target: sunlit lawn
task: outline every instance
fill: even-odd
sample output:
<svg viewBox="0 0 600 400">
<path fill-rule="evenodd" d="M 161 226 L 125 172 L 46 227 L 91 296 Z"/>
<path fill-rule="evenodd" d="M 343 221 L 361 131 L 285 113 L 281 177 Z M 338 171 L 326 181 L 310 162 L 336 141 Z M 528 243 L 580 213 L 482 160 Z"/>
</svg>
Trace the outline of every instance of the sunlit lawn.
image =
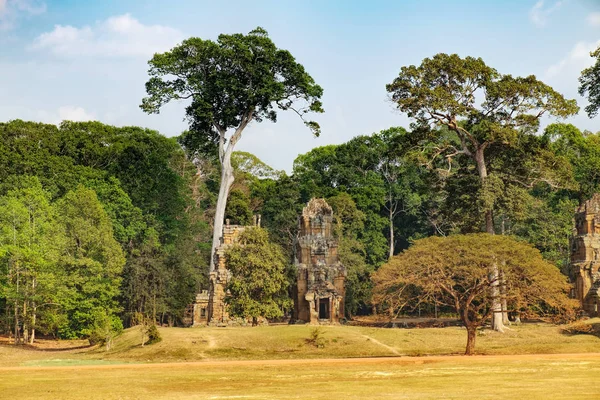
<svg viewBox="0 0 600 400">
<path fill-rule="evenodd" d="M 392 329 L 342 326 L 320 327 L 325 344 L 324 348 L 318 348 L 307 341 L 314 327 L 294 325 L 285 326 L 230 328 L 159 328 L 163 341 L 152 345 L 141 347 L 141 334 L 137 328 L 129 329 L 116 339 L 112 348 L 108 352 L 103 348 L 88 348 L 60 351 L 61 343 L 52 344 L 52 351 L 37 351 L 0 345 L 0 366 L 37 365 L 77 365 L 102 362 L 167 362 L 221 360 L 280 359 L 374 357 L 391 356 L 458 355 L 463 353 L 466 340 L 466 331 L 459 327 L 416 329 Z M 504 334 L 484 330 L 477 337 L 476 350 L 477 354 L 523 354 L 600 352 L 600 339 L 593 335 L 564 335 L 559 327 L 547 324 L 525 324 L 513 327 Z"/>
<path fill-rule="evenodd" d="M 253 399 L 480 399 L 598 399 L 597 377 L 600 372 L 600 357 L 582 354 L 574 356 L 523 356 L 447 357 L 443 360 L 427 358 L 407 358 L 333 361 L 316 362 L 309 360 L 300 361 L 258 362 L 249 365 L 245 362 L 210 363 L 205 365 L 200 363 L 171 365 L 166 364 L 89 367 L 19 368 L 0 370 L 0 392 L 2 398 L 49 399 L 220 399 L 232 398 Z"/>
</svg>

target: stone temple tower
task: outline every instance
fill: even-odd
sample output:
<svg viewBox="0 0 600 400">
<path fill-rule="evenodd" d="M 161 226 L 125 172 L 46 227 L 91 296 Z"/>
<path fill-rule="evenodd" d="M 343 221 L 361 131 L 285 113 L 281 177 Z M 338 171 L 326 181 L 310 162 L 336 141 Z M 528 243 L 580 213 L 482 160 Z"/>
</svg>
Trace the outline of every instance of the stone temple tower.
<svg viewBox="0 0 600 400">
<path fill-rule="evenodd" d="M 594 194 L 594 196 L 577 209 L 575 216 L 575 223 L 574 236 L 572 240 L 571 255 L 571 270 L 574 276 L 575 284 L 575 296 L 579 300 L 582 307 L 590 316 L 599 316 L 600 302 L 600 194 Z"/>
<path fill-rule="evenodd" d="M 332 236 L 333 222 L 333 213 L 331 208 L 324 199 L 316 199 L 312 198 L 304 208 L 299 221 L 299 233 L 295 244 L 297 276 L 294 298 L 294 310 L 293 321 L 314 324 L 324 324 L 339 323 L 344 317 L 345 283 L 346 269 L 338 260 L 338 241 Z"/>
</svg>

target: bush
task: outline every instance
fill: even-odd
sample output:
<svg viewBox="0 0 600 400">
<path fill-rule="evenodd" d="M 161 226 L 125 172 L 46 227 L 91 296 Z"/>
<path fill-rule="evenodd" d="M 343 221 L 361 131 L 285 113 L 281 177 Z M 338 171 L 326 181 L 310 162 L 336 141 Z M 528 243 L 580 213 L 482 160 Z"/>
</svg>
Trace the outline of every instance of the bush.
<svg viewBox="0 0 600 400">
<path fill-rule="evenodd" d="M 153 324 L 148 327 L 146 334 L 148 336 L 148 340 L 144 343 L 147 345 L 156 343 L 161 341 L 163 339 L 162 338 L 155 324 Z"/>
<path fill-rule="evenodd" d="M 123 330 L 123 326 L 121 320 L 115 316 L 109 316 L 103 313 L 97 315 L 92 329 L 88 337 L 90 345 L 105 345 L 107 351 L 110 350 L 114 338 L 120 334 Z"/>
<path fill-rule="evenodd" d="M 594 326 L 592 324 L 588 324 L 584 322 L 579 321 L 568 325 L 562 328 L 562 332 L 568 334 L 572 335 L 585 334 L 594 334 L 595 332 Z"/>
<path fill-rule="evenodd" d="M 313 328 L 310 332 L 310 337 L 307 341 L 308 343 L 313 345 L 318 348 L 324 348 L 326 342 L 324 338 L 324 332 L 322 328 L 320 327 L 315 327 L 317 328 Z"/>
</svg>

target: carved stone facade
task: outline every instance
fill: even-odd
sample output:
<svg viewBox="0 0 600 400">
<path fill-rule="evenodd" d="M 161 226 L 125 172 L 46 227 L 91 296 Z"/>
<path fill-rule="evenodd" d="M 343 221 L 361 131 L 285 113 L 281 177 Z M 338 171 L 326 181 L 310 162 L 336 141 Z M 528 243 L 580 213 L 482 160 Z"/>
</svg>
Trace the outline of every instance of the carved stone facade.
<svg viewBox="0 0 600 400">
<path fill-rule="evenodd" d="M 298 322 L 304 322 L 312 324 L 324 324 L 339 323 L 344 317 L 344 308 L 346 269 L 338 260 L 338 241 L 332 236 L 333 213 L 331 208 L 324 199 L 311 199 L 304 209 L 299 221 L 299 234 L 295 244 L 296 256 L 295 264 L 297 269 L 297 278 L 294 296 L 294 310 L 293 321 Z"/>
<path fill-rule="evenodd" d="M 226 290 L 225 290 L 227 283 L 230 278 L 230 273 L 226 267 L 226 261 L 225 252 L 231 245 L 237 242 L 239 236 L 247 226 L 234 225 L 230 225 L 229 220 L 226 220 L 220 245 L 215 252 L 215 270 L 209 273 L 209 289 L 203 291 L 197 295 L 194 305 L 193 324 L 195 326 L 211 324 L 212 325 L 232 323 L 228 314 L 225 302 Z M 254 226 L 260 226 L 260 215 L 254 217 Z M 202 309 L 205 313 L 203 317 Z"/>
<path fill-rule="evenodd" d="M 574 236 L 572 240 L 571 257 L 571 267 L 575 282 L 575 296 L 580 302 L 583 309 L 591 316 L 599 316 L 600 302 L 600 194 L 595 194 L 592 198 L 579 207 L 575 216 L 575 223 Z"/>
<path fill-rule="evenodd" d="M 193 305 L 192 326 L 205 325 L 208 323 L 209 298 L 210 298 L 208 290 L 203 290 L 202 292 L 197 294 L 195 301 Z"/>
</svg>

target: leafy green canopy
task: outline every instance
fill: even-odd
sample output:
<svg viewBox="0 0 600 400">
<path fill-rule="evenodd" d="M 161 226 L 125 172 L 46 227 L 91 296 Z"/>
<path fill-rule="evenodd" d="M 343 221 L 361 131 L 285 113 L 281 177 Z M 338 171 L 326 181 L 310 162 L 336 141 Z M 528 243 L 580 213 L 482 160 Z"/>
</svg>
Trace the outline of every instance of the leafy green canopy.
<svg viewBox="0 0 600 400">
<path fill-rule="evenodd" d="M 118 321 L 117 313 L 121 310 L 117 299 L 120 290 L 121 274 L 126 260 L 119 243 L 114 239 L 111 222 L 93 190 L 79 187 L 62 198 L 57 206 L 61 219 L 65 225 L 65 236 L 66 240 L 65 253 L 62 262 L 66 271 L 67 279 L 66 284 L 69 295 L 64 304 L 64 309 L 68 316 L 68 326 L 60 327 L 62 336 L 78 337 L 90 335 L 96 321 L 102 320 L 104 316 L 109 316 Z"/>
<path fill-rule="evenodd" d="M 590 118 L 596 117 L 600 108 L 600 46 L 595 51 L 591 52 L 590 56 L 596 59 L 595 64 L 583 70 L 579 79 L 580 86 L 579 87 L 579 94 L 582 96 L 587 96 L 589 103 L 584 109 Z"/>
<path fill-rule="evenodd" d="M 38 180 L 52 204 L 81 185 L 95 192 L 112 225 L 112 235 L 124 251 L 127 262 L 121 274 L 122 285 L 118 301 L 125 322 L 131 313 L 140 312 L 174 322 L 179 321 L 198 289 L 203 278 L 200 266 L 206 264 L 209 252 L 201 242 L 209 242 L 207 218 L 202 214 L 210 205 L 210 200 L 201 203 L 200 198 L 211 198 L 210 188 L 204 186 L 198 181 L 197 170 L 186 158 L 176 140 L 163 137 L 158 132 L 136 127 L 115 127 L 95 122 L 63 122 L 60 126 L 15 120 L 0 125 L 0 195 L 8 195 L 11 191 L 23 188 L 23 181 L 30 178 Z M 48 313 L 41 313 L 37 321 L 47 332 L 57 334 L 58 316 L 52 321 L 43 320 Z M 57 280 L 63 279 L 59 269 L 53 269 Z"/>
<path fill-rule="evenodd" d="M 294 110 L 302 119 L 309 112 L 324 112 L 320 101 L 323 91 L 306 72 L 303 66 L 296 61 L 289 51 L 277 48 L 263 28 L 257 28 L 246 34 L 219 35 L 217 41 L 189 38 L 168 52 L 155 55 L 149 62 L 149 80 L 146 84 L 147 97 L 143 99 L 141 108 L 148 113 L 158 113 L 162 105 L 172 100 L 191 99 L 191 103 L 186 109 L 186 114 L 191 123 L 190 137 L 184 136 L 183 143 L 194 144 L 193 152 L 203 142 L 193 138 L 199 135 L 211 142 L 218 144 L 220 134 L 231 128 L 245 127 L 252 120 L 259 122 L 265 119 L 275 122 L 277 118 L 277 110 Z M 319 125 L 313 121 L 304 122 L 317 136 L 320 131 Z"/>
<path fill-rule="evenodd" d="M 539 118 L 545 114 L 560 117 L 567 117 L 577 113 L 578 108 L 575 100 L 568 100 L 549 86 L 538 80 L 533 75 L 526 77 L 515 77 L 498 73 L 494 68 L 487 66 L 481 58 L 466 57 L 462 58 L 455 54 L 449 55 L 441 53 L 429 58 L 424 59 L 420 66 L 410 66 L 402 67 L 399 76 L 386 86 L 388 92 L 400 111 L 404 112 L 421 126 L 444 125 L 458 132 L 461 140 L 470 144 L 479 144 L 487 142 L 513 142 L 517 137 L 517 131 L 534 132 L 539 128 Z M 461 120 L 473 128 L 471 132 L 461 126 Z"/>
<path fill-rule="evenodd" d="M 240 234 L 238 242 L 230 247 L 226 252 L 227 267 L 232 275 L 227 284 L 226 289 L 228 293 L 226 300 L 229 312 L 233 316 L 244 318 L 252 318 L 255 324 L 257 317 L 274 318 L 282 316 L 285 310 L 291 306 L 291 301 L 287 294 L 288 282 L 286 276 L 286 265 L 288 261 L 279 245 L 270 242 L 267 231 L 258 227 L 247 228 Z"/>
<path fill-rule="evenodd" d="M 566 278 L 553 265 L 542 258 L 538 250 L 529 245 L 506 236 L 483 234 L 445 236 L 418 240 L 407 250 L 380 268 L 374 275 L 375 294 L 374 301 L 385 305 L 395 311 L 416 306 L 422 302 L 435 303 L 453 308 L 460 317 L 468 331 L 469 339 L 466 353 L 472 354 L 475 338 L 475 329 L 483 324 L 493 311 L 489 287 L 499 276 L 490 273 L 496 265 L 501 265 L 501 271 L 507 286 L 506 298 L 511 311 L 538 315 L 571 312 L 574 304 L 567 296 L 569 288 Z"/>
<path fill-rule="evenodd" d="M 414 120 L 414 133 L 418 134 L 433 159 L 442 157 L 447 164 L 448 174 L 453 166 L 453 159 L 467 158 L 474 162 L 479 180 L 480 191 L 478 201 L 485 216 L 485 228 L 488 233 L 494 233 L 494 210 L 500 193 L 507 180 L 525 187 L 531 187 L 538 182 L 544 182 L 556 187 L 561 176 L 556 176 L 555 169 L 548 167 L 554 162 L 549 152 L 528 149 L 528 144 L 539 128 L 540 120 L 543 115 L 564 118 L 578 113 L 577 101 L 566 99 L 559 93 L 533 76 L 519 77 L 499 73 L 485 64 L 481 58 L 465 57 L 440 53 L 430 58 L 424 59 L 421 64 L 402 67 L 398 77 L 385 87 L 398 109 Z M 491 176 L 490 171 L 490 156 L 501 158 L 510 153 L 515 154 L 514 149 L 526 158 L 512 158 L 502 165 L 503 176 Z"/>
</svg>

